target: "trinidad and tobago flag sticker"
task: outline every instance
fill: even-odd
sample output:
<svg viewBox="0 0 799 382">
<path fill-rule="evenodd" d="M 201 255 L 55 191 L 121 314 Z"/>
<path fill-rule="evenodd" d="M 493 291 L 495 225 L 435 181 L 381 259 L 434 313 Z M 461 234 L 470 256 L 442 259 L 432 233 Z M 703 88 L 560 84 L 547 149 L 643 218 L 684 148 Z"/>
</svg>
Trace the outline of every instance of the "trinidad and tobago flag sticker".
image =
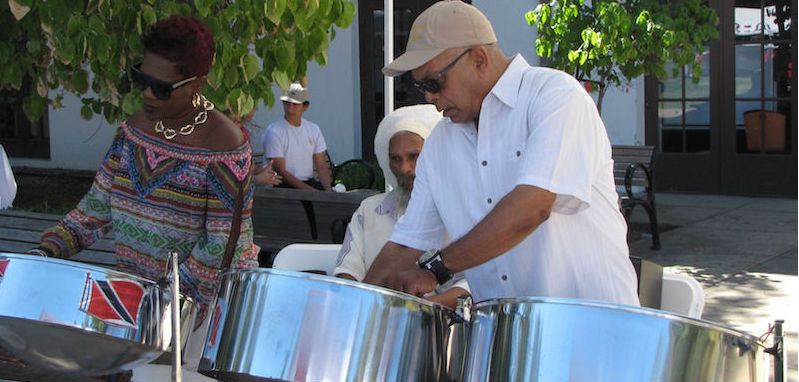
<svg viewBox="0 0 799 382">
<path fill-rule="evenodd" d="M 88 272 L 79 309 L 111 325 L 127 327 L 136 327 L 138 322 L 138 313 L 144 299 L 144 287 L 135 281 L 124 279 L 114 279 L 100 280 L 92 279 Z"/>
<path fill-rule="evenodd" d="M 223 328 L 228 306 L 224 300 L 218 299 L 217 303 L 212 314 L 209 330 L 209 338 L 205 346 L 205 351 L 209 354 L 217 354 L 221 332 Z"/>
<path fill-rule="evenodd" d="M 6 258 L 7 259 L 4 259 L 0 260 L 0 278 L 2 278 L 3 277 L 7 267 L 11 260 Z"/>
<path fill-rule="evenodd" d="M 6 269 L 11 260 L 9 259 L 3 259 L 1 260 L 0 261 L 0 282 L 2 282 L 2 280 L 6 271 Z"/>
</svg>

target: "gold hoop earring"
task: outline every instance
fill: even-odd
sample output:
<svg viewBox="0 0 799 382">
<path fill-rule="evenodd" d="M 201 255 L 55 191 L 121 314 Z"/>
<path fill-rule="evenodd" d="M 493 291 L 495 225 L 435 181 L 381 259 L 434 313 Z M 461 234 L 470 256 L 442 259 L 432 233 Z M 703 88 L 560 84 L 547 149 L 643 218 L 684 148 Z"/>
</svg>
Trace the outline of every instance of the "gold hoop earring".
<svg viewBox="0 0 799 382">
<path fill-rule="evenodd" d="M 202 104 L 202 97 L 199 93 L 195 93 L 195 94 L 192 99 L 192 105 L 195 109 L 196 108 Z"/>
</svg>

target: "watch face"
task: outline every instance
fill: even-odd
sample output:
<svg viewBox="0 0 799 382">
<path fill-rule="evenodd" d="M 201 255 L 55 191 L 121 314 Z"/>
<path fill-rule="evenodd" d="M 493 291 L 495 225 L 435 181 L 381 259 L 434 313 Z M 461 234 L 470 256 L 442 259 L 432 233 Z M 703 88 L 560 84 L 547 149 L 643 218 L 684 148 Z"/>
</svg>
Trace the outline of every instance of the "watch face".
<svg viewBox="0 0 799 382">
<path fill-rule="evenodd" d="M 418 264 L 423 264 L 427 262 L 437 255 L 435 254 L 439 251 L 435 249 L 432 249 L 425 252 L 421 255 L 417 261 Z"/>
</svg>

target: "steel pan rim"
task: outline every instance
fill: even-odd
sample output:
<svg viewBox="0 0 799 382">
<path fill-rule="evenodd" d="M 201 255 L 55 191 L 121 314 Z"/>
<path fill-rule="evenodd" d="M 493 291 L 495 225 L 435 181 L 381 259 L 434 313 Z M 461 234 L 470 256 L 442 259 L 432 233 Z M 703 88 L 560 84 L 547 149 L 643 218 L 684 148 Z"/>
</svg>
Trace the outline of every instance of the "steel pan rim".
<svg viewBox="0 0 799 382">
<path fill-rule="evenodd" d="M 333 276 L 322 275 L 306 272 L 292 271 L 270 268 L 238 268 L 224 270 L 220 276 L 220 281 L 233 274 L 250 273 L 265 273 L 305 280 L 321 281 L 359 289 L 365 290 L 387 296 L 411 301 L 434 308 L 441 308 L 451 312 L 451 309 L 443 305 L 406 293 L 374 285 L 356 281 L 349 280 Z"/>
<path fill-rule="evenodd" d="M 531 296 L 527 297 L 497 298 L 479 301 L 473 305 L 472 312 L 488 307 L 518 303 L 542 303 L 562 305 L 583 306 L 636 313 L 643 313 L 652 316 L 685 323 L 705 328 L 716 330 L 739 337 L 744 337 L 748 340 L 762 346 L 757 337 L 745 332 L 740 331 L 733 328 L 709 321 L 693 318 L 670 312 L 655 309 L 608 302 L 595 300 L 588 300 L 572 298 L 552 297 L 540 297 Z"/>
<path fill-rule="evenodd" d="M 94 265 L 78 262 L 73 260 L 18 253 L 0 252 L 0 260 L 7 259 L 25 261 L 30 261 L 42 263 L 50 265 L 56 265 L 68 268 L 72 268 L 83 271 L 90 271 L 99 273 L 103 273 L 111 275 L 119 275 L 124 278 L 133 279 L 142 283 L 154 286 L 158 286 L 155 281 L 133 274 L 121 271 Z"/>
</svg>

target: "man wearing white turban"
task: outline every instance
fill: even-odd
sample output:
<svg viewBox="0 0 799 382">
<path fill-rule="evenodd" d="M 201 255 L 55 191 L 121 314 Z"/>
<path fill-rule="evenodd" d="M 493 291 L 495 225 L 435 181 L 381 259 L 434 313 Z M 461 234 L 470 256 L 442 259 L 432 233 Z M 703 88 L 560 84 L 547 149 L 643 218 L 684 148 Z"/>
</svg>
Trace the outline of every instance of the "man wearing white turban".
<svg viewBox="0 0 799 382">
<path fill-rule="evenodd" d="M 362 281 L 373 261 L 389 238 L 397 221 L 404 213 L 409 201 L 415 176 L 416 159 L 421 151 L 423 143 L 442 116 L 433 105 L 416 105 L 397 109 L 384 118 L 379 124 L 374 143 L 375 153 L 386 180 L 386 193 L 373 196 L 364 200 L 353 215 L 340 250 L 334 274 L 340 277 L 358 281 Z M 438 287 L 433 295 L 426 297 L 430 300 L 452 307 L 456 304 L 458 295 L 468 294 L 468 285 L 462 275 L 457 275 L 449 282 Z M 446 238 L 442 238 L 443 245 Z"/>
</svg>

